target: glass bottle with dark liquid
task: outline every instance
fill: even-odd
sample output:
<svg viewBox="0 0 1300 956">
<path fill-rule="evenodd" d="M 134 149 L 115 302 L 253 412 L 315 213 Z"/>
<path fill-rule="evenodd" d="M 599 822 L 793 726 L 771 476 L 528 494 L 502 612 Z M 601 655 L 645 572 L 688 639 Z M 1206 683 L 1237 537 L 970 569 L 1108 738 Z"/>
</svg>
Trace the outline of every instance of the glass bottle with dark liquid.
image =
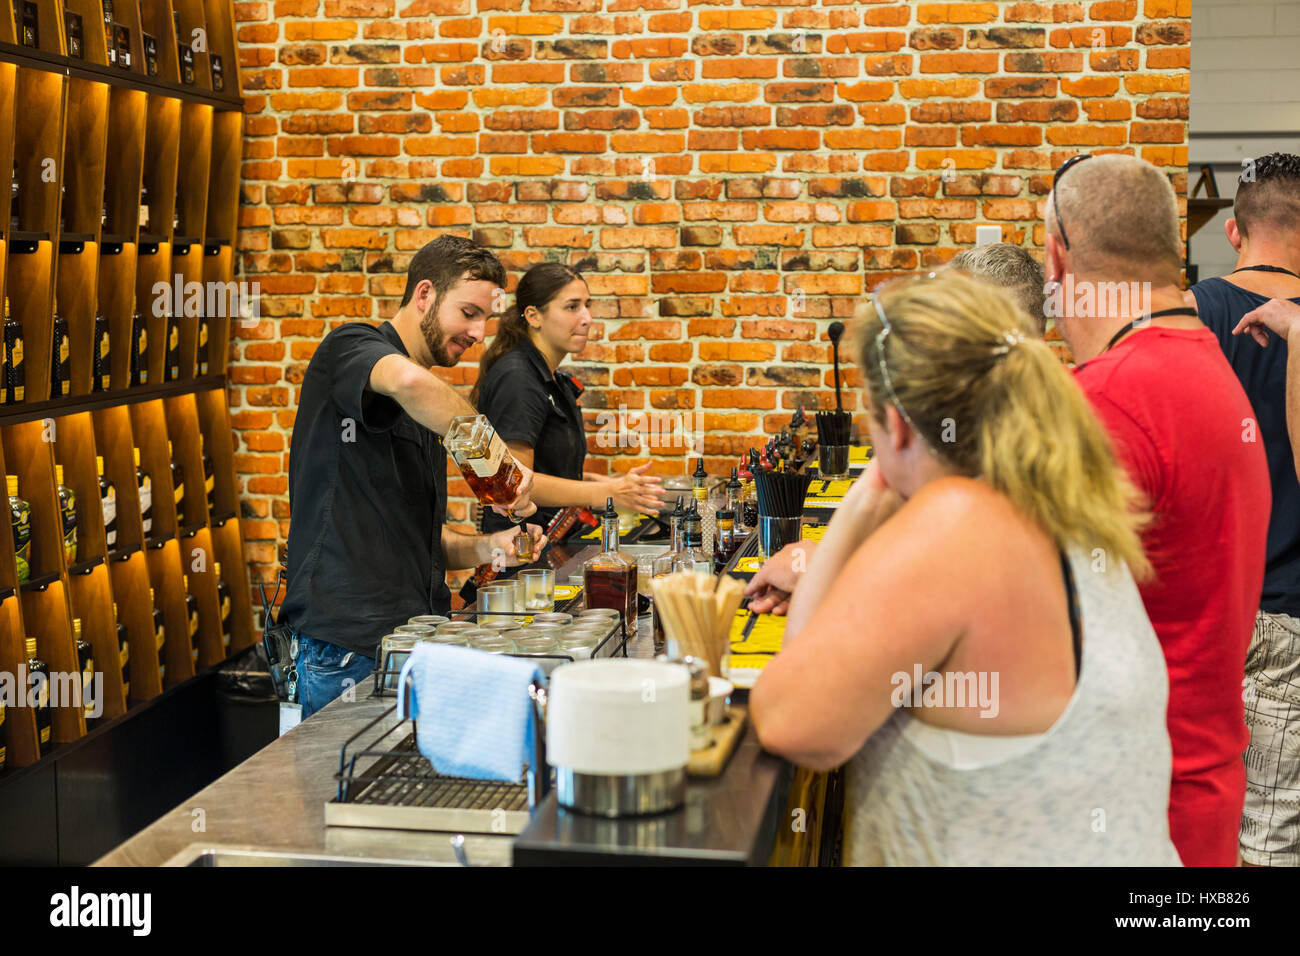
<svg viewBox="0 0 1300 956">
<path fill-rule="evenodd" d="M 94 674 L 94 663 L 92 646 L 83 636 L 82 622 L 80 618 L 73 618 L 73 634 L 78 656 L 78 664 L 81 677 L 83 712 L 88 724 L 93 726 L 95 719 L 92 715 L 94 686 L 93 680 Z"/>
<path fill-rule="evenodd" d="M 166 672 L 165 649 L 165 637 L 164 616 L 162 611 L 155 603 L 155 590 L 151 587 L 149 591 L 155 642 L 158 659 L 158 670 L 160 682 L 164 681 Z"/>
<path fill-rule="evenodd" d="M 222 567 L 220 562 L 214 562 L 214 572 L 217 579 L 217 589 L 219 601 L 219 616 L 221 627 L 223 649 L 228 652 L 231 640 L 231 614 L 232 608 L 230 587 L 222 576 Z"/>
<path fill-rule="evenodd" d="M 716 512 L 717 534 L 717 541 L 714 551 L 714 573 L 721 573 L 732 556 L 736 548 L 735 529 L 735 512 L 728 508 L 724 508 Z"/>
<path fill-rule="evenodd" d="M 637 587 L 637 565 L 619 553 L 619 520 L 612 499 L 608 498 L 602 521 L 603 551 L 586 562 L 583 569 L 585 604 L 587 608 L 611 608 L 622 613 L 629 632 L 636 627 Z"/>
<path fill-rule="evenodd" d="M 111 369 L 109 323 L 104 315 L 97 313 L 94 320 L 93 333 L 92 378 L 92 390 L 96 392 L 108 391 L 111 386 Z"/>
<path fill-rule="evenodd" d="M 70 340 L 68 322 L 56 312 L 53 317 L 52 349 L 51 358 L 51 398 L 66 397 L 70 392 Z"/>
<path fill-rule="evenodd" d="M 148 342 L 146 321 L 139 310 L 133 312 L 130 342 L 129 369 L 129 385 L 138 386 L 148 384 Z"/>
<path fill-rule="evenodd" d="M 39 682 L 36 703 L 35 713 L 39 739 L 39 755 L 43 756 L 48 753 L 51 745 L 51 720 L 49 674 L 49 668 L 45 661 L 37 656 L 37 638 L 27 637 L 24 642 L 27 656 L 26 667 L 30 678 L 38 674 L 43 675 L 43 680 Z"/>
<path fill-rule="evenodd" d="M 115 487 L 113 483 L 105 477 L 103 456 L 96 456 L 96 461 L 98 480 L 98 488 L 106 537 L 106 546 L 110 549 L 114 548 L 117 540 L 116 517 L 117 503 Z"/>
<path fill-rule="evenodd" d="M 186 591 L 185 599 L 187 610 L 187 626 L 193 664 L 197 670 L 199 657 L 199 615 L 197 598 L 192 592 L 188 575 L 184 576 Z"/>
<path fill-rule="evenodd" d="M 199 436 L 207 510 L 210 515 L 215 511 L 215 490 L 214 467 L 212 456 L 206 452 L 204 435 L 200 431 Z"/>
<path fill-rule="evenodd" d="M 143 531 L 146 537 L 150 536 L 152 529 L 152 512 L 153 508 L 152 493 L 152 482 L 150 477 L 141 467 L 140 449 L 136 447 L 133 452 L 138 493 L 142 519 Z"/>
<path fill-rule="evenodd" d="M 200 316 L 198 327 L 198 338 L 196 356 L 197 374 L 202 376 L 209 374 L 209 350 L 210 328 L 209 319 L 205 316 Z"/>
<path fill-rule="evenodd" d="M 9 300 L 7 295 L 4 300 L 5 313 L 4 318 L 4 400 L 6 404 L 15 404 L 23 402 L 25 397 L 25 371 L 23 331 L 21 323 L 9 314 Z"/>
<path fill-rule="evenodd" d="M 76 498 L 75 492 L 64 484 L 64 472 L 62 464 L 56 464 L 56 491 L 61 519 L 63 545 L 66 563 L 70 565 L 76 563 L 78 546 L 77 529 Z"/>
<path fill-rule="evenodd" d="M 183 505 L 185 489 L 183 468 L 174 459 L 173 444 L 169 439 L 168 443 L 169 465 L 174 492 L 174 503 L 180 518 L 184 519 Z"/>
<path fill-rule="evenodd" d="M 165 356 L 164 381 L 177 381 L 180 376 L 180 337 L 179 323 L 175 316 L 168 314 L 167 319 L 167 339 Z"/>
<path fill-rule="evenodd" d="M 128 632 L 126 626 L 119 621 L 117 603 L 113 602 L 113 614 L 119 650 L 119 661 L 121 669 L 124 704 L 129 700 L 130 692 L 130 671 L 129 667 L 130 651 Z"/>
<path fill-rule="evenodd" d="M 19 583 L 28 582 L 30 575 L 31 541 L 32 535 L 30 503 L 19 496 L 18 475 L 6 475 L 7 490 L 11 515 L 11 522 L 17 569 L 17 579 Z"/>
<path fill-rule="evenodd" d="M 514 459 L 485 415 L 467 415 L 454 418 L 450 424 L 444 443 L 471 490 L 482 504 L 506 506 L 517 497 L 522 474 Z"/>
</svg>

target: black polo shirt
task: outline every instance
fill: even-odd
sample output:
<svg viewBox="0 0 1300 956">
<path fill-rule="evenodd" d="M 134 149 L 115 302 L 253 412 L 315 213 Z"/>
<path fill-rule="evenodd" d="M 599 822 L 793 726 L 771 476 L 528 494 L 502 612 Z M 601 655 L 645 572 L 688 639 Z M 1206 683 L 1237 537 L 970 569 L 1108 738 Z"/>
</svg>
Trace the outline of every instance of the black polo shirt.
<svg viewBox="0 0 1300 956">
<path fill-rule="evenodd" d="M 517 441 L 532 446 L 534 453 L 533 471 L 544 475 L 581 481 L 587 448 L 583 421 L 577 400 L 583 388 L 571 376 L 557 370 L 553 375 L 539 350 L 528 340 L 500 357 L 485 374 L 479 389 L 478 410 L 487 416 L 502 439 L 507 442 Z M 489 510 L 483 516 L 483 529 L 489 533 L 512 526 L 507 519 Z M 529 517 L 528 522 L 546 526 L 561 509 L 556 507 L 539 508 L 537 514 Z"/>
<path fill-rule="evenodd" d="M 446 455 L 439 436 L 416 423 L 395 401 L 372 391 L 367 384 L 375 362 L 388 354 L 408 355 L 395 328 L 386 321 L 376 328 L 360 322 L 341 325 L 322 340 L 305 372 L 292 438 L 289 466 L 290 524 L 288 547 L 288 590 L 281 609 L 281 620 L 306 636 L 373 656 L 381 636 L 416 614 L 446 613 L 450 600 L 441 541 L 446 499 Z"/>
</svg>

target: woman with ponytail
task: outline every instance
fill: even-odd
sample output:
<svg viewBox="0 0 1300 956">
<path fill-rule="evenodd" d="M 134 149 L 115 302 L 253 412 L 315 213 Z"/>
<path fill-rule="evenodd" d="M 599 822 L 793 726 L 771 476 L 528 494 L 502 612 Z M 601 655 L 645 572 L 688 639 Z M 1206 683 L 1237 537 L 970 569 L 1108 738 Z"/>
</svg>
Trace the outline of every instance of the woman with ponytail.
<svg viewBox="0 0 1300 956">
<path fill-rule="evenodd" d="M 578 399 L 583 388 L 572 376 L 558 371 L 562 361 L 584 350 L 592 319 L 587 285 L 579 272 L 561 263 L 545 262 L 531 267 L 519 281 L 513 305 L 501 320 L 496 335 L 482 357 L 479 379 L 470 400 L 487 416 L 516 459 L 535 471 L 533 500 L 539 507 L 537 520 L 544 528 L 561 508 L 572 506 L 602 507 L 608 497 L 627 509 L 657 512 L 662 505 L 661 480 L 647 475 L 648 463 L 614 479 L 584 472 L 586 436 Z M 507 519 L 485 511 L 483 522 L 486 534 L 509 527 Z"/>
<path fill-rule="evenodd" d="M 1179 865 L 1166 822 L 1172 757 L 1164 718 L 1168 684 L 1163 657 L 1133 580 L 1150 568 L 1139 543 L 1141 505 L 1079 388 L 1007 293 L 973 277 L 951 273 L 887 284 L 859 314 L 857 330 L 874 460 L 849 492 L 816 550 L 791 545 L 753 580 L 751 608 L 791 591 L 784 649 L 766 667 L 751 694 L 750 711 L 763 746 L 803 766 L 823 770 L 847 763 L 845 858 L 849 864 Z"/>
</svg>

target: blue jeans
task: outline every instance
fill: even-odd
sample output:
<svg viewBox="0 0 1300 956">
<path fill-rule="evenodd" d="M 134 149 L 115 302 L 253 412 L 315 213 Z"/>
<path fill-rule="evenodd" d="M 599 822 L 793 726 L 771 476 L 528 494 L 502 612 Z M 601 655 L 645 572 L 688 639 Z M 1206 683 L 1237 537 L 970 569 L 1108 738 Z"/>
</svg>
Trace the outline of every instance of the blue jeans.
<svg viewBox="0 0 1300 956">
<path fill-rule="evenodd" d="M 295 631 L 299 649 L 295 664 L 297 676 L 298 699 L 302 707 L 302 720 L 307 718 L 339 697 L 346 690 L 351 689 L 359 700 L 366 692 L 359 686 L 370 677 L 375 662 L 362 653 L 347 650 L 335 644 L 313 639 Z"/>
</svg>

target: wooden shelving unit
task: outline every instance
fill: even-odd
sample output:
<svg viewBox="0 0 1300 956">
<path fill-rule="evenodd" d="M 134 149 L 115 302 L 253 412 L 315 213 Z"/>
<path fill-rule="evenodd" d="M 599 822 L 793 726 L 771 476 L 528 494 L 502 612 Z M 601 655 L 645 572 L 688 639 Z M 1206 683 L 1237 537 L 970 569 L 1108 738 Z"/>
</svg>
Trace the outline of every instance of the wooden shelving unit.
<svg viewBox="0 0 1300 956">
<path fill-rule="evenodd" d="M 14 187 L 0 196 L 0 285 L 23 339 L 24 395 L 0 407 L 0 477 L 17 476 L 20 495 L 31 507 L 30 579 L 20 582 L 12 533 L 0 534 L 0 671 L 15 673 L 26 658 L 25 637 L 32 636 L 51 671 L 78 672 L 72 621 L 79 618 L 103 682 L 103 719 L 112 719 L 254 643 L 254 632 L 234 470 L 234 451 L 224 379 L 231 317 L 201 315 L 155 290 L 155 284 L 232 282 L 243 119 L 232 0 L 110 0 L 116 31 L 106 31 L 104 0 L 36 0 L 37 45 L 25 45 L 20 5 L 0 4 L 0 169 L 13 170 Z M 28 766 L 41 759 L 33 709 L 6 709 L 5 738 L 10 769 Z M 70 383 L 67 396 L 51 396 L 55 312 L 68 323 Z M 66 704 L 52 711 L 52 741 L 69 744 L 88 732 L 82 709 Z M 65 553 L 55 466 L 76 497 L 77 551 Z M 147 382 L 131 385 L 132 314 L 138 309 L 147 324 Z M 107 319 L 109 389 L 103 391 L 93 375 L 96 315 Z M 115 542 L 109 544 L 96 466 L 98 455 L 116 494 Z M 152 528 L 145 534 L 134 454 L 137 449 L 152 490 Z M 229 642 L 223 640 L 216 571 L 219 562 L 233 601 Z M 193 83 L 185 83 L 178 45 L 203 36 L 205 49 L 193 51 Z M 125 626 L 129 648 L 129 696 L 123 684 L 117 623 Z M 80 57 L 69 46 L 69 13 L 81 18 Z M 198 601 L 198 634 L 192 643 L 186 593 Z M 156 645 L 153 608 L 161 610 L 165 644 Z M 153 69 L 145 58 L 145 33 L 157 43 Z M 207 368 L 199 367 L 200 335 L 207 339 Z M 176 361 L 169 361 L 167 345 L 174 326 Z M 205 486 L 205 453 L 213 492 Z"/>
</svg>

